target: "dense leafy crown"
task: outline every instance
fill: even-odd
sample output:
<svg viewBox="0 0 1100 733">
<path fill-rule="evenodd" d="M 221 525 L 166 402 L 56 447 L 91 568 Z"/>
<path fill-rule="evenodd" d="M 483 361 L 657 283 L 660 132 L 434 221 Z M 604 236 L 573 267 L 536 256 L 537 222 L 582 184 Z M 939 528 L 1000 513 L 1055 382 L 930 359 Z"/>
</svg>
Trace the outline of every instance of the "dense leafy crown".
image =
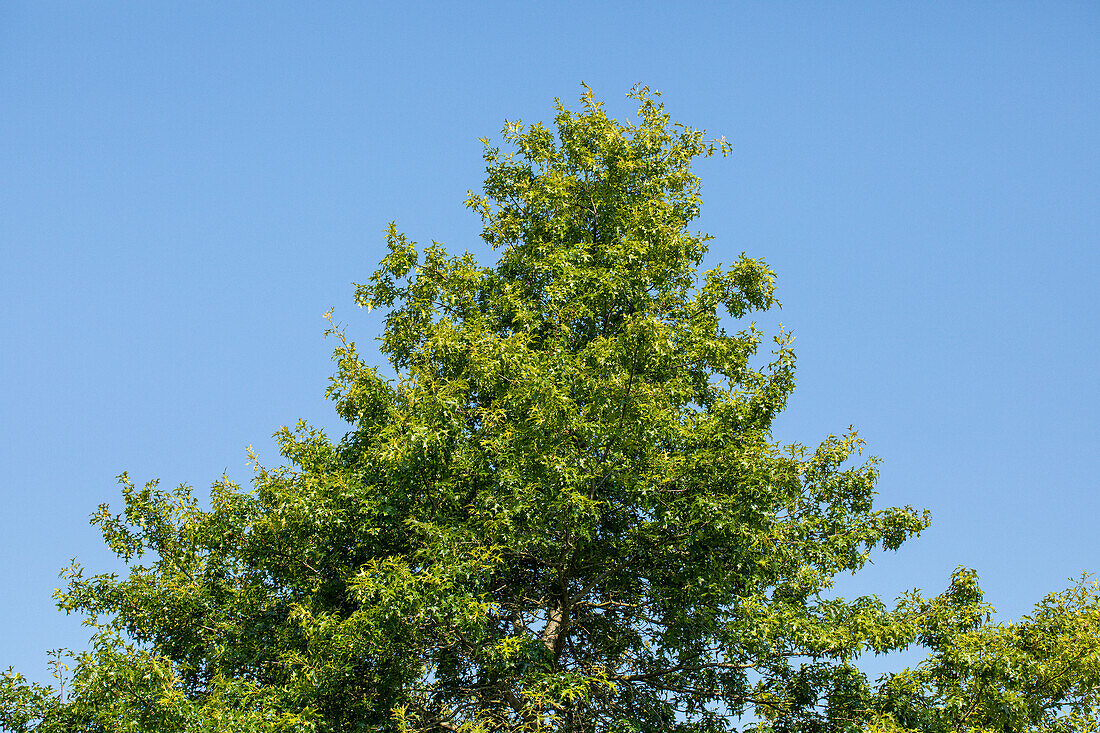
<svg viewBox="0 0 1100 733">
<path fill-rule="evenodd" d="M 776 446 L 769 427 L 792 390 L 794 358 L 783 333 L 762 359 L 762 334 L 750 324 L 728 333 L 725 325 L 775 305 L 775 278 L 763 261 L 740 256 L 732 265 L 699 272 L 709 238 L 688 229 L 701 206 L 693 159 L 729 151 L 727 143 L 671 121 L 654 93 L 639 87 L 637 123 L 618 123 L 586 90 L 579 112 L 558 104 L 554 127 L 506 123 L 507 154 L 486 142 L 485 189 L 467 200 L 500 258 L 492 268 L 433 244 L 421 251 L 391 224 L 382 266 L 355 294 L 359 305 L 388 310 L 382 346 L 398 376 L 389 381 L 367 364 L 341 328 L 330 395 L 351 429 L 338 443 L 303 424 L 278 434 L 288 467 L 259 470 L 251 491 L 222 479 L 204 509 L 184 486 L 174 492 L 124 482 L 126 511 L 94 515 L 108 543 L 130 566 L 129 576 L 87 575 L 75 564 L 58 599 L 63 609 L 87 614 L 96 631 L 93 650 L 76 656 L 67 691 L 30 685 L 13 672 L 5 678 L 0 721 L 11 730 L 624 731 L 813 730 L 1060 730 L 1095 714 L 1098 655 L 1096 590 L 1088 584 L 1046 600 L 1033 618 L 1009 627 L 991 626 L 972 572 L 959 571 L 946 593 L 929 601 L 911 593 L 889 609 L 874 597 L 845 601 L 824 595 L 836 573 L 859 570 L 874 547 L 893 549 L 928 523 L 921 511 L 873 508 L 875 462 L 852 462 L 861 445 L 854 433 L 827 439 L 816 449 Z M 871 685 L 854 663 L 860 653 L 890 651 L 917 643 L 933 651 L 926 664 Z"/>
</svg>

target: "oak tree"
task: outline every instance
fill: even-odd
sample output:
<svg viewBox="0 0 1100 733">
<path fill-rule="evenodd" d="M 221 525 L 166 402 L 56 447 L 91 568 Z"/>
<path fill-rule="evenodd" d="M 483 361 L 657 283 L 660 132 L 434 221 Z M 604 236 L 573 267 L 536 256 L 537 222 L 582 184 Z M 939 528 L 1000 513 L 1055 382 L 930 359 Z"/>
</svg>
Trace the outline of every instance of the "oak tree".
<svg viewBox="0 0 1100 733">
<path fill-rule="evenodd" d="M 303 423 L 277 434 L 286 466 L 260 469 L 248 488 L 222 478 L 201 503 L 186 486 L 171 490 L 122 478 L 123 511 L 101 507 L 92 519 L 128 569 L 126 574 L 88 574 L 74 563 L 57 598 L 62 610 L 85 615 L 94 632 L 91 648 L 57 661 L 64 687 L 35 685 L 10 670 L 0 686 L 0 724 L 13 731 L 553 731 L 570 732 L 1082 730 L 1097 720 L 1100 610 L 1096 587 L 1084 580 L 1017 624 L 993 625 L 972 572 L 959 570 L 945 593 L 929 599 L 914 591 L 890 605 L 873 596 L 844 600 L 828 592 L 836 575 L 860 570 L 875 548 L 893 550 L 928 525 L 922 510 L 875 507 L 876 461 L 859 459 L 862 443 L 853 432 L 828 437 L 816 447 L 776 444 L 770 428 L 794 388 L 794 355 L 785 332 L 768 338 L 746 318 L 777 305 L 775 276 L 763 261 L 742 255 L 729 264 L 702 269 L 710 238 L 689 228 L 702 203 L 693 160 L 730 151 L 726 142 L 672 121 L 654 92 L 636 87 L 637 120 L 612 120 L 587 88 L 576 111 L 558 103 L 553 125 L 506 123 L 502 148 L 485 140 L 484 188 L 466 199 L 499 259 L 489 266 L 434 244 L 420 249 L 391 224 L 386 257 L 354 294 L 359 305 L 386 313 L 381 347 L 396 377 L 386 378 L 335 323 L 337 369 L 327 392 L 349 430 L 336 440 Z M 866 679 L 857 659 L 914 645 L 929 649 L 927 662 L 876 681 Z"/>
</svg>

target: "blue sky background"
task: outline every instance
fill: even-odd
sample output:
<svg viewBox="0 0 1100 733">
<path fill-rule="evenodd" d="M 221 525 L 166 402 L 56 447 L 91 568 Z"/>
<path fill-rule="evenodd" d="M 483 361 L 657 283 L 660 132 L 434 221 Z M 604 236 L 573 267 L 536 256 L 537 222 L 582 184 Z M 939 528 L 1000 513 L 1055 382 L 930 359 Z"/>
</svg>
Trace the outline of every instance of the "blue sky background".
<svg viewBox="0 0 1100 733">
<path fill-rule="evenodd" d="M 118 503 L 117 473 L 205 487 L 223 473 L 246 482 L 245 446 L 254 445 L 265 463 L 277 463 L 270 434 L 301 417 L 339 434 L 341 425 L 322 396 L 331 368 L 321 315 L 332 305 L 360 344 L 370 344 L 381 318 L 353 308 L 351 281 L 367 279 L 382 252 L 382 230 L 391 219 L 413 238 L 488 255 L 462 199 L 482 182 L 479 136 L 496 136 L 506 118 L 549 119 L 554 96 L 575 101 L 585 80 L 619 117 L 631 113 L 624 93 L 638 81 L 660 90 L 673 117 L 732 140 L 734 155 L 698 166 L 705 185 L 701 228 L 713 234 L 711 264 L 744 252 L 767 260 L 780 275 L 781 321 L 797 335 L 799 388 L 776 429 L 778 439 L 810 443 L 855 424 L 883 463 L 881 502 L 931 508 L 933 528 L 840 589 L 892 597 L 911 586 L 938 593 L 957 564 L 975 567 L 1003 619 L 1016 617 L 1083 570 L 1100 571 L 1097 482 L 1100 232 L 1100 7 L 1092 2 L 1004 3 L 106 3 L 4 2 L 0 7 L 0 597 L 0 663 L 44 680 L 47 648 L 83 645 L 87 632 L 53 608 L 57 572 L 75 555 L 93 570 L 117 567 L 86 520 L 100 502 Z"/>
</svg>

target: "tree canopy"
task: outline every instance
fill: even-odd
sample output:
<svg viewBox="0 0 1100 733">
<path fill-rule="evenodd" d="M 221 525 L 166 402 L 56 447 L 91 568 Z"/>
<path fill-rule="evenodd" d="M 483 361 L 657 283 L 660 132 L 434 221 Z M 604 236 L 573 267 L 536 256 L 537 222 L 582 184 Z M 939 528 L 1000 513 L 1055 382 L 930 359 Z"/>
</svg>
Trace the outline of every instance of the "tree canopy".
<svg viewBox="0 0 1100 733">
<path fill-rule="evenodd" d="M 40 686 L 9 670 L 0 684 L 0 725 L 11 731 L 562 731 L 1040 731 L 1096 730 L 1100 709 L 1100 590 L 1087 579 L 1048 597 L 1017 623 L 994 624 L 973 572 L 961 568 L 938 597 L 912 591 L 890 605 L 873 596 L 842 600 L 830 592 L 834 576 L 860 570 L 875 549 L 894 550 L 928 525 L 928 514 L 910 507 L 875 507 L 876 460 L 861 460 L 862 442 L 853 431 L 828 437 L 815 447 L 777 444 L 770 427 L 794 388 L 794 355 L 785 332 L 768 337 L 745 318 L 776 306 L 776 277 L 763 260 L 745 256 L 703 271 L 709 237 L 689 229 L 702 204 L 693 160 L 730 151 L 727 142 L 671 120 L 655 93 L 639 87 L 637 121 L 612 120 L 587 87 L 576 111 L 558 102 L 553 125 L 505 123 L 502 148 L 485 140 L 486 180 L 466 201 L 500 259 L 489 267 L 434 243 L 421 249 L 390 224 L 387 254 L 374 274 L 354 290 L 357 304 L 386 313 L 381 345 L 396 377 L 386 379 L 334 321 L 336 370 L 327 393 L 349 428 L 336 440 L 302 422 L 277 434 L 285 466 L 258 469 L 250 487 L 221 478 L 201 502 L 187 485 L 171 490 L 121 477 L 124 509 L 99 508 L 92 518 L 128 573 L 90 574 L 74 562 L 57 597 L 61 610 L 84 615 L 94 634 L 89 650 L 57 656 L 58 685 Z M 919 666 L 869 681 L 858 658 L 917 646 L 929 651 Z"/>
</svg>

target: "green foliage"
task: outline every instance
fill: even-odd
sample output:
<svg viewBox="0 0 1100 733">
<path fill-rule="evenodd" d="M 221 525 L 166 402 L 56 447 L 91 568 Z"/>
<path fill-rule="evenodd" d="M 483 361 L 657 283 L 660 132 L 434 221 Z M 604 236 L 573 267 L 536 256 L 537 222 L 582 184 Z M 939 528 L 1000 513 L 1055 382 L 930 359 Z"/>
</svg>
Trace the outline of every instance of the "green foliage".
<svg viewBox="0 0 1100 733">
<path fill-rule="evenodd" d="M 1100 586 L 1084 577 L 1067 591 L 1046 596 L 1031 615 L 1011 624 L 984 625 L 988 615 L 972 575 L 958 573 L 947 596 L 930 603 L 914 599 L 907 609 L 921 619 L 921 642 L 931 650 L 930 658 L 916 668 L 885 677 L 877 702 L 883 731 L 1043 731 L 1071 733 L 1098 730 L 1100 707 Z"/>
<path fill-rule="evenodd" d="M 286 467 L 258 470 L 250 490 L 221 479 L 204 508 L 185 486 L 170 492 L 122 478 L 124 512 L 101 507 L 92 519 L 130 572 L 87 576 L 75 561 L 57 598 L 63 611 L 84 614 L 94 633 L 92 651 L 57 659 L 58 686 L 40 687 L 9 671 L 0 685 L 0 725 L 12 731 L 606 731 L 655 733 L 659 731 L 1066 730 L 1096 721 L 1100 615 L 1096 586 L 1084 583 L 1046 600 L 1019 624 L 991 626 L 973 575 L 960 570 L 945 594 L 929 600 L 913 592 L 890 609 L 875 597 L 840 600 L 827 593 L 836 574 L 859 571 L 874 548 L 893 549 L 928 525 L 926 514 L 910 507 L 875 509 L 876 461 L 859 462 L 862 443 L 853 432 L 828 438 L 816 448 L 776 445 L 769 429 L 794 386 L 794 356 L 783 332 L 765 350 L 763 333 L 741 319 L 776 305 L 774 276 L 763 261 L 747 258 L 700 272 L 709 238 L 688 228 L 701 206 L 692 160 L 729 151 L 728 143 L 671 121 L 653 92 L 639 88 L 637 123 L 613 121 L 586 89 L 579 112 L 558 105 L 553 128 L 509 122 L 503 131 L 508 153 L 486 141 L 484 192 L 467 197 L 499 259 L 491 268 L 433 245 L 420 250 L 391 224 L 381 268 L 355 290 L 358 304 L 387 311 L 381 347 L 399 376 L 384 380 L 335 324 L 337 371 L 327 392 L 350 429 L 338 442 L 304 424 L 277 433 Z M 916 643 L 931 650 L 927 662 L 871 685 L 855 663 L 861 654 L 890 652 Z"/>
</svg>

